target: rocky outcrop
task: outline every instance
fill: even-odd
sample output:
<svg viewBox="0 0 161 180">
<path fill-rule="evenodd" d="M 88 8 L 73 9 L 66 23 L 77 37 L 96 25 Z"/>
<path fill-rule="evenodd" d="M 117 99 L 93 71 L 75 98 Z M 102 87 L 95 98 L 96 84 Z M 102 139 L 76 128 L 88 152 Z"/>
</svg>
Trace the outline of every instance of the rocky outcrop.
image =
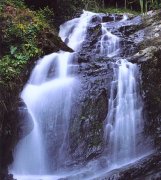
<svg viewBox="0 0 161 180">
<path fill-rule="evenodd" d="M 102 179 L 114 179 L 118 180 L 125 179 L 158 179 L 161 177 L 160 170 L 160 154 L 157 149 L 161 149 L 161 130 L 160 126 L 161 122 L 161 95 L 160 91 L 161 87 L 161 37 L 160 17 L 161 12 L 156 12 L 144 17 L 134 17 L 125 22 L 116 25 L 115 21 L 110 27 L 112 32 L 121 38 L 121 44 L 120 57 L 116 58 L 126 58 L 130 61 L 137 63 L 140 68 L 140 76 L 142 77 L 141 86 L 142 95 L 144 102 L 144 122 L 145 126 L 144 131 L 146 139 L 144 143 L 149 146 L 149 151 L 152 147 L 158 151 L 148 156 L 143 158 L 137 162 L 122 168 L 113 171 L 105 175 Z M 76 111 L 77 117 L 74 117 L 71 126 L 70 144 L 71 144 L 70 150 L 72 155 L 72 159 L 82 162 L 86 162 L 94 157 L 98 157 L 104 150 L 103 142 L 101 139 L 103 136 L 103 120 L 107 111 L 107 99 L 109 98 L 110 84 L 112 77 L 112 68 L 110 68 L 111 61 L 116 61 L 115 57 L 111 59 L 102 56 L 100 59 L 99 52 L 96 48 L 98 40 L 100 37 L 101 32 L 99 19 L 95 18 L 88 30 L 90 35 L 85 43 L 78 59 L 78 62 L 81 64 L 79 74 L 83 85 L 80 97 L 84 97 L 81 103 L 77 104 L 77 106 L 80 111 Z M 95 55 L 97 50 L 98 56 Z M 101 105 L 101 108 L 96 108 Z M 101 116 L 98 116 L 100 112 Z M 97 178 L 101 180 L 101 177 Z"/>
<path fill-rule="evenodd" d="M 152 12 L 146 17 L 145 17 L 140 31 L 144 31 L 144 40 L 143 40 L 138 44 L 139 48 L 139 52 L 134 55 L 134 59 L 137 59 L 137 61 L 140 66 L 142 74 L 142 86 L 144 97 L 145 109 L 147 113 L 146 128 L 146 132 L 151 135 L 154 139 L 155 145 L 157 148 L 161 148 L 161 130 L 160 126 L 161 122 L 161 96 L 160 92 L 161 86 L 161 27 L 160 23 L 161 23 L 160 19 L 161 11 L 157 11 L 159 12 Z"/>
<path fill-rule="evenodd" d="M 90 160 L 98 157 L 105 151 L 104 132 L 104 125 L 108 111 L 108 100 L 110 96 L 110 90 L 111 82 L 113 78 L 113 62 L 117 61 L 119 58 L 123 58 L 137 52 L 137 47 L 133 41 L 134 37 L 128 37 L 138 30 L 136 29 L 141 21 L 141 17 L 132 18 L 127 21 L 120 21 L 120 19 L 124 17 L 120 15 L 115 15 L 115 19 L 113 16 L 113 22 L 110 15 L 106 15 L 106 19 L 104 14 L 100 14 L 100 16 L 94 15 L 88 27 L 86 39 L 84 43 L 80 52 L 77 56 L 74 63 L 79 65 L 75 73 L 80 82 L 80 88 L 79 92 L 78 97 L 75 97 L 76 100 L 73 106 L 72 115 L 69 131 L 69 154 L 70 156 L 69 165 L 81 163 L 86 163 Z M 103 17 L 104 21 L 109 21 L 109 30 L 114 34 L 119 36 L 121 40 L 120 45 L 120 53 L 119 57 L 114 57 L 110 58 L 100 52 L 100 41 L 102 33 L 101 16 Z"/>
<path fill-rule="evenodd" d="M 112 171 L 109 173 L 105 174 L 101 177 L 97 178 L 94 178 L 94 180 L 131 180 L 140 180 L 144 179 L 149 180 L 155 179 L 153 180 L 159 180 L 161 176 L 161 153 L 159 152 L 147 156 L 136 162 L 129 165 L 123 167 L 119 169 L 116 169 Z"/>
<path fill-rule="evenodd" d="M 42 51 L 46 53 L 44 54 L 48 54 L 59 51 L 60 50 L 71 52 L 73 52 L 73 50 L 67 46 L 64 42 L 62 42 L 60 37 L 58 37 L 58 35 L 53 31 L 49 31 L 48 29 L 46 30 L 45 30 L 39 34 L 39 40 L 38 45 L 42 50 Z"/>
<path fill-rule="evenodd" d="M 108 107 L 108 99 L 110 91 L 110 86 L 109 81 L 110 83 L 112 76 L 111 77 L 112 70 L 109 68 L 108 70 L 104 68 L 108 65 L 106 64 L 91 64 L 89 65 L 85 64 L 81 64 L 79 77 L 81 81 L 80 89 L 79 92 L 80 92 L 79 97 L 74 105 L 72 113 L 72 119 L 70 123 L 70 137 L 69 135 L 70 152 L 73 163 L 83 162 L 87 163 L 90 160 L 98 156 L 103 152 L 104 148 L 104 120 L 106 119 Z"/>
</svg>

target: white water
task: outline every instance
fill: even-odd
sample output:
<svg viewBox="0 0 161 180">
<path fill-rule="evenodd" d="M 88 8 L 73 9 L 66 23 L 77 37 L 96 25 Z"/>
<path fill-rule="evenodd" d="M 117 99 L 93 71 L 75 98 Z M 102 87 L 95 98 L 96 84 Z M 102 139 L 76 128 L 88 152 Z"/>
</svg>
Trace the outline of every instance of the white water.
<svg viewBox="0 0 161 180">
<path fill-rule="evenodd" d="M 74 78 L 67 75 L 67 71 L 68 69 L 67 64 L 72 58 L 72 54 L 65 52 L 60 52 L 60 54 L 54 53 L 50 55 L 44 57 L 35 68 L 28 83 L 21 94 L 21 97 L 25 103 L 34 123 L 34 127 L 31 133 L 19 142 L 15 152 L 13 168 L 12 171 L 17 174 L 43 174 L 48 172 L 49 168 L 47 153 L 47 149 L 45 147 L 47 146 L 46 133 L 50 131 L 54 132 L 57 139 L 58 137 L 61 144 L 59 150 L 63 148 L 65 139 L 66 139 L 68 126 L 68 122 L 70 115 L 71 99 L 72 91 L 72 87 L 74 83 Z M 52 73 L 51 69 L 52 63 L 57 63 L 60 71 Z M 63 120 L 62 124 L 59 130 L 57 130 L 60 121 L 59 117 Z M 58 135 L 60 129 L 62 138 Z M 59 154 L 56 160 L 60 160 Z M 62 115 L 59 114 L 62 113 Z"/>
<path fill-rule="evenodd" d="M 117 36 L 111 33 L 110 27 L 110 23 L 101 23 L 101 27 L 102 33 L 101 39 L 99 43 L 100 43 L 100 51 L 101 55 L 109 57 L 111 57 L 115 56 L 119 54 L 120 46 L 120 38 Z M 128 16 L 125 14 L 124 13 L 122 20 L 118 21 L 117 24 L 120 24 L 124 22 L 128 19 Z M 114 24 L 115 22 L 115 14 L 114 16 Z"/>
<path fill-rule="evenodd" d="M 102 35 L 100 43 L 101 43 L 101 49 L 100 47 L 101 53 L 102 55 L 110 57 L 117 55 L 120 47 L 119 43 L 120 41 L 119 37 L 118 37 L 114 35 L 108 30 L 107 29 L 108 25 L 107 27 L 107 23 L 103 23 L 101 24 L 102 26 Z"/>
<path fill-rule="evenodd" d="M 113 69 L 114 73 L 113 80 L 111 84 L 111 90 L 110 97 L 108 105 L 108 114 L 106 122 L 105 131 L 105 139 L 107 146 L 109 157 L 108 155 L 109 162 L 109 166 L 119 166 L 127 163 L 136 158 L 138 153 L 136 148 L 137 146 L 137 136 L 142 130 L 142 103 L 137 83 L 139 72 L 137 65 L 127 61 L 126 59 L 121 59 L 113 64 Z M 102 23 L 102 27 L 101 50 L 101 54 L 111 57 L 117 55 L 119 52 L 120 47 L 119 46 L 120 38 L 108 31 L 107 28 L 108 27 L 106 23 Z M 127 20 L 127 16 L 125 14 L 120 22 L 123 22 Z"/>
<path fill-rule="evenodd" d="M 93 16 L 96 14 L 88 11 L 83 11 L 83 13 L 80 18 L 77 18 L 67 22 L 60 26 L 60 31 L 59 35 L 62 39 L 63 41 L 67 43 L 67 45 L 73 49 L 73 50 L 78 51 L 79 51 L 81 47 L 83 42 L 84 42 L 86 35 L 87 28 L 92 17 Z M 66 29 L 65 31 L 63 30 Z"/>
<path fill-rule="evenodd" d="M 112 163 L 117 165 L 124 164 L 131 161 L 132 159 L 137 158 L 138 154 L 136 147 L 137 147 L 137 134 L 141 133 L 142 127 L 142 104 L 141 99 L 137 85 L 138 69 L 137 65 L 131 63 L 124 59 L 120 59 L 114 67 L 114 79 L 111 85 L 111 93 L 109 101 L 108 115 L 106 127 L 106 140 L 109 145 L 110 156 L 110 160 Z"/>
<path fill-rule="evenodd" d="M 68 160 L 68 154 L 67 150 L 68 146 L 68 129 L 69 123 L 72 104 L 72 96 L 78 85 L 75 78 L 70 76 L 68 71 L 70 64 L 74 57 L 74 53 L 63 52 L 61 51 L 58 53 L 54 53 L 47 56 L 40 60 L 33 71 L 29 81 L 21 94 L 21 97 L 27 107 L 28 113 L 31 115 L 34 125 L 32 132 L 20 141 L 15 149 L 14 158 L 14 162 L 11 167 L 11 172 L 16 175 L 14 176 L 19 180 L 55 179 L 57 179 L 57 176 L 43 176 L 46 174 L 53 173 L 52 169 L 57 169 Z M 94 13 L 84 11 L 81 17 L 67 22 L 60 27 L 60 36 L 65 42 L 68 38 L 68 45 L 76 51 L 80 49 L 85 38 L 88 24 Z M 49 152 L 51 148 L 53 152 Z"/>
</svg>

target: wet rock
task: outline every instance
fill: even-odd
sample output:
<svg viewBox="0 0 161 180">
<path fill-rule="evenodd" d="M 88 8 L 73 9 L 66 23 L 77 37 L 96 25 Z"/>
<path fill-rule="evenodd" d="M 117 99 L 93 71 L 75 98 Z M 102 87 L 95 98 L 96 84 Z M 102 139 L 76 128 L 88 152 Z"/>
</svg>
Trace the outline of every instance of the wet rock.
<svg viewBox="0 0 161 180">
<path fill-rule="evenodd" d="M 161 146 L 160 139 L 161 133 L 158 127 L 160 127 L 161 111 L 160 113 L 161 105 L 161 95 L 159 89 L 160 91 L 161 85 L 161 60 L 160 62 L 161 56 L 161 37 L 160 39 L 161 34 L 161 30 L 160 25 L 161 21 L 159 17 L 161 13 L 161 11 L 159 11 L 149 15 L 144 18 L 140 27 L 133 37 L 140 32 L 144 32 L 142 33 L 142 37 L 139 42 L 138 40 L 136 43 L 137 48 L 138 46 L 138 52 L 130 59 L 132 59 L 139 64 L 141 70 L 142 78 L 142 86 L 144 102 L 145 106 L 146 116 L 146 120 L 145 125 L 146 133 L 152 136 L 155 142 L 156 148 L 160 148 Z"/>
<path fill-rule="evenodd" d="M 55 32 L 50 31 L 46 30 L 48 31 L 43 30 L 45 31 L 43 32 L 39 35 L 39 46 L 45 54 L 48 54 L 59 51 L 60 50 L 71 52 L 72 52 L 74 51 L 70 48 L 64 43 L 62 41 Z"/>
<path fill-rule="evenodd" d="M 96 15 L 92 17 L 91 22 L 92 23 L 101 23 L 101 17 Z"/>
<path fill-rule="evenodd" d="M 106 15 L 105 17 L 105 14 L 102 18 L 102 22 L 109 22 L 114 21 L 114 16 L 110 15 Z"/>
<path fill-rule="evenodd" d="M 132 163 L 128 165 L 121 168 L 116 169 L 108 173 L 102 177 L 96 178 L 93 179 L 95 180 L 127 180 L 131 179 L 142 180 L 142 179 L 153 180 L 151 179 L 159 180 L 161 176 L 161 153 L 155 153 L 141 159 L 134 163 Z"/>
<path fill-rule="evenodd" d="M 150 46 L 146 48 L 142 50 L 141 50 L 137 53 L 135 54 L 133 58 L 138 60 L 136 61 L 139 62 L 139 63 L 151 60 L 153 57 L 154 59 L 155 53 L 156 53 L 161 50 L 159 46 L 159 48 L 155 46 Z"/>
<path fill-rule="evenodd" d="M 32 118 L 27 109 L 27 108 L 25 104 L 23 106 L 19 107 L 18 108 L 18 119 L 20 120 L 18 124 L 18 138 L 21 139 L 25 137 L 27 135 L 33 130 L 34 126 L 34 124 Z M 24 121 L 21 121 L 22 120 Z"/>
<path fill-rule="evenodd" d="M 127 58 L 140 66 L 140 70 L 142 78 L 141 87 L 143 94 L 142 94 L 144 101 L 144 109 L 146 113 L 145 116 L 145 137 L 149 137 L 146 143 L 153 146 L 153 140 L 154 138 L 155 147 L 157 150 L 161 149 L 161 131 L 160 127 L 161 121 L 161 95 L 160 91 L 161 87 L 161 45 L 161 31 L 160 24 L 161 22 L 159 18 L 160 12 L 153 14 L 140 21 L 140 17 L 138 18 L 130 19 L 129 23 L 133 23 L 129 25 L 125 23 L 119 24 L 115 30 L 113 30 L 114 23 L 110 28 L 114 34 L 118 34 L 121 39 L 120 45 L 122 50 L 119 58 Z M 161 175 L 160 172 L 161 171 L 160 166 L 161 161 L 159 152 L 156 153 L 145 158 L 132 165 L 113 171 L 109 174 L 105 175 L 102 179 L 120 179 L 118 180 L 140 179 L 140 180 L 146 177 L 148 179 L 159 179 Z M 81 137 L 89 139 L 85 135 L 85 131 L 89 130 L 89 118 L 86 114 L 82 118 L 80 125 L 82 127 L 81 131 L 75 127 L 74 128 L 78 132 L 83 132 L 83 135 L 77 136 L 73 132 L 72 137 L 75 135 L 76 139 L 73 138 L 71 150 L 73 154 L 73 159 L 78 158 L 81 162 L 86 158 L 82 158 L 85 153 L 87 155 L 94 153 L 95 148 L 90 151 L 88 148 L 84 150 L 84 154 L 79 149 L 86 147 L 85 143 L 81 143 Z M 97 77 L 97 72 L 102 71 L 101 78 L 104 71 L 103 72 L 102 66 L 98 67 L 95 70 L 94 66 L 88 65 L 89 62 L 97 62 L 97 57 L 92 58 L 92 49 L 88 53 L 88 56 L 84 54 L 78 61 L 83 65 L 85 61 L 85 64 L 83 70 L 84 74 L 84 78 L 88 78 L 88 83 L 93 77 Z M 85 106 L 88 107 L 90 112 L 90 107 L 92 107 L 92 102 Z M 81 145 L 79 147 L 73 140 L 80 142 Z M 100 151 L 95 151 L 99 153 L 93 155 L 95 156 L 99 156 Z M 88 86 L 91 88 L 91 85 L 86 85 L 86 90 Z M 107 84 L 110 83 L 110 79 L 108 79 Z M 115 58 L 108 60 L 106 61 L 108 62 Z M 86 98 L 89 100 L 86 100 L 90 102 L 90 98 Z M 106 88 L 107 95 L 109 92 Z M 108 76 L 112 77 L 112 73 Z M 98 145 L 98 150 L 99 150 L 100 146 Z M 103 145 L 101 145 L 102 150 L 103 149 Z M 106 72 L 109 73 L 110 69 Z M 87 74 L 85 70 L 88 70 Z M 95 83 L 100 86 L 100 84 Z M 105 60 L 103 57 L 102 60 Z M 90 79 L 87 77 L 90 76 Z M 85 105 L 85 102 L 82 103 Z M 100 37 L 100 33 L 98 38 Z M 101 179 L 100 177 L 97 179 Z"/>
<path fill-rule="evenodd" d="M 103 137 L 104 131 L 104 127 L 103 125 L 107 115 L 108 105 L 108 99 L 110 91 L 110 84 L 112 77 L 112 70 L 108 63 L 98 62 L 100 63 L 91 63 L 87 62 L 81 64 L 78 72 L 79 78 L 81 82 L 79 94 L 73 108 L 72 115 L 69 132 L 69 142 L 70 146 L 69 152 L 71 156 L 71 162 L 75 164 L 82 163 L 86 163 L 92 159 L 97 157 L 103 152 L 104 148 L 104 142 Z"/>
</svg>

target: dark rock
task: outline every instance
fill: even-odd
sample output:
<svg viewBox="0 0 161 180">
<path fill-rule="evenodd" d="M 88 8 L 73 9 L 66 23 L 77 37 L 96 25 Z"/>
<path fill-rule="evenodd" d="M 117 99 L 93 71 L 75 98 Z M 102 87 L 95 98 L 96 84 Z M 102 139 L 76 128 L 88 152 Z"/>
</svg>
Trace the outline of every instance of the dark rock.
<svg viewBox="0 0 161 180">
<path fill-rule="evenodd" d="M 104 176 L 97 178 L 92 179 L 94 180 L 133 180 L 131 179 L 140 180 L 144 179 L 148 180 L 152 179 L 159 180 L 161 177 L 161 153 L 155 153 L 141 159 L 136 162 L 132 163 L 128 165 L 112 171 L 108 173 L 103 175 Z"/>
<path fill-rule="evenodd" d="M 43 31 L 39 36 L 39 46 L 45 54 L 48 54 L 59 51 L 60 50 L 71 52 L 72 52 L 74 51 L 70 48 L 64 43 L 62 41 L 55 32 L 47 31 Z"/>
<path fill-rule="evenodd" d="M 101 23 L 101 17 L 96 15 L 92 17 L 91 23 Z"/>
<path fill-rule="evenodd" d="M 140 40 L 136 42 L 139 51 L 131 58 L 140 65 L 142 77 L 142 86 L 144 102 L 145 106 L 146 115 L 147 121 L 146 119 L 145 125 L 146 133 L 150 135 L 154 138 L 155 144 L 157 148 L 161 147 L 160 139 L 161 133 L 158 127 L 160 127 L 161 113 L 160 111 L 161 107 L 161 95 L 160 91 L 161 85 L 161 60 L 160 62 L 161 56 L 161 40 L 160 38 L 161 34 L 161 30 L 160 25 L 161 21 L 159 18 L 161 11 L 159 11 L 159 12 L 151 14 L 144 19 L 139 29 L 137 28 L 139 32 L 143 31 L 142 36 L 144 37 L 140 39 Z M 135 32 L 134 36 L 139 33 Z"/>
<path fill-rule="evenodd" d="M 122 14 L 109 14 L 105 15 L 105 13 L 102 18 L 102 22 L 107 22 L 118 21 L 122 20 L 123 16 Z"/>
<path fill-rule="evenodd" d="M 102 22 L 109 22 L 114 21 L 114 16 L 103 16 L 102 18 Z"/>
<path fill-rule="evenodd" d="M 81 85 L 78 96 L 73 106 L 72 115 L 69 132 L 69 151 L 71 158 L 71 163 L 74 164 L 82 163 L 86 163 L 92 159 L 98 157 L 104 150 L 104 142 L 103 138 L 104 130 L 104 121 L 107 115 L 108 105 L 108 100 L 110 87 L 110 83 L 112 78 L 112 70 L 108 64 L 109 63 L 86 63 L 81 63 L 78 73 L 81 81 Z"/>
</svg>

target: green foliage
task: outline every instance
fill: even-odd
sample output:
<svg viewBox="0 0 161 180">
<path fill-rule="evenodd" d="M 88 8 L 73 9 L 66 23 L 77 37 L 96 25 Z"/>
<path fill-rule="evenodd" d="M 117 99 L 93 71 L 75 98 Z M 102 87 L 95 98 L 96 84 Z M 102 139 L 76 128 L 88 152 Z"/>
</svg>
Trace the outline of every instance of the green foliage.
<svg viewBox="0 0 161 180">
<path fill-rule="evenodd" d="M 2 50 L 2 57 L 0 57 L 0 81 L 10 81 L 17 77 L 21 72 L 24 67 L 30 59 L 41 56 L 43 53 L 39 46 L 39 34 L 43 31 L 50 28 L 49 22 L 46 17 L 51 15 L 51 11 L 47 8 L 39 10 L 38 12 L 32 11 L 25 7 L 23 1 L 19 0 L 3 0 L 3 2 L 0 6 L 0 21 L 2 25 L 0 28 L 0 32 L 1 32 L 0 36 L 3 49 Z"/>
<path fill-rule="evenodd" d="M 133 10 L 137 12 L 137 11 L 139 12 L 141 10 L 142 13 L 146 13 L 149 10 L 153 10 L 161 8 L 161 0 L 107 0 L 82 0 L 87 8 L 89 10 L 93 9 L 92 10 L 96 9 L 96 13 L 97 11 L 98 13 L 99 9 L 104 9 L 114 7 L 116 7 L 112 9 L 120 9 L 120 8 L 124 10 L 124 8 L 126 13 L 126 9 L 129 10 Z M 139 8 L 140 6 L 140 9 Z"/>
<path fill-rule="evenodd" d="M 14 58 L 10 55 L 6 55 L 1 59 L 0 64 L 0 76 L 2 80 L 6 82 L 7 81 L 9 81 L 15 78 L 15 76 L 18 76 L 21 71 L 22 67 L 23 69 L 23 64 L 24 66 L 26 62 L 24 61 L 22 60 L 24 59 L 19 60 Z"/>
<path fill-rule="evenodd" d="M 47 6 L 42 9 L 39 9 L 36 13 L 37 17 L 40 17 L 38 18 L 42 20 L 45 21 L 43 22 L 48 21 L 49 24 L 53 23 L 54 16 L 54 12 Z"/>
<path fill-rule="evenodd" d="M 26 7 L 24 1 L 25 0 L 1 0 L 1 6 L 4 5 L 8 5 L 17 7 L 21 8 L 25 8 Z"/>
<path fill-rule="evenodd" d="M 149 4 L 149 9 L 157 9 L 161 8 L 161 1 L 159 0 L 151 0 L 151 2 Z"/>
</svg>

